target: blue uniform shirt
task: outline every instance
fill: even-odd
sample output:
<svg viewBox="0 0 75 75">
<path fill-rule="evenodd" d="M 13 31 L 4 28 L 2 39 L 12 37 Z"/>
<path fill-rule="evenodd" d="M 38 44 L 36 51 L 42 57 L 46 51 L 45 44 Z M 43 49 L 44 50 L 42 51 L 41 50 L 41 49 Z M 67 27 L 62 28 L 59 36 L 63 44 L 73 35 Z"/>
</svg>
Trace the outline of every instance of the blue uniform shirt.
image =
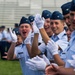
<svg viewBox="0 0 75 75">
<path fill-rule="evenodd" d="M 20 45 L 16 47 L 15 48 L 15 54 L 18 59 L 19 59 L 22 71 L 23 75 L 44 75 L 39 71 L 34 71 L 30 69 L 29 68 L 25 63 L 28 59 L 30 59 L 27 49 L 25 45 Z"/>
<path fill-rule="evenodd" d="M 72 55 L 74 55 L 75 53 L 75 32 L 74 30 L 71 36 L 71 39 L 69 43 L 69 47 L 66 54 L 67 59 L 72 59 Z"/>
<path fill-rule="evenodd" d="M 60 51 L 59 49 L 59 54 L 61 58 L 61 53 L 67 48 L 68 44 L 68 38 L 67 37 L 65 29 L 64 31 L 63 31 L 57 35 L 56 36 L 54 35 L 52 36 L 52 40 L 56 42 L 56 43 L 61 49 Z"/>
<path fill-rule="evenodd" d="M 59 45 L 62 50 L 60 51 L 63 52 L 65 50 L 68 45 L 68 40 L 65 30 L 64 31 L 57 35 L 55 38 L 54 34 L 51 38 L 57 45 Z M 46 50 L 47 50 L 47 57 L 49 60 L 52 60 L 53 58 L 52 54 L 49 52 L 50 51 L 46 49 L 46 46 L 45 43 L 42 43 L 39 47 L 39 48 L 43 54 L 45 51 Z"/>
<path fill-rule="evenodd" d="M 2 33 L 2 38 L 7 38 L 7 31 L 4 30 Z"/>
<path fill-rule="evenodd" d="M 62 59 L 66 62 L 68 62 L 66 61 L 70 59 L 71 61 L 73 59 L 72 56 L 73 55 L 75 54 L 75 31 L 73 31 L 71 35 L 71 38 L 69 42 L 68 46 L 64 52 L 64 53 L 61 54 Z M 69 63 L 68 66 L 66 67 L 69 67 Z"/>
<path fill-rule="evenodd" d="M 68 40 L 65 29 L 64 31 L 63 31 L 57 35 L 56 36 L 54 35 L 53 34 L 52 39 L 55 43 L 56 42 L 57 45 L 62 49 L 61 52 L 63 52 L 66 48 L 68 45 Z"/>
</svg>

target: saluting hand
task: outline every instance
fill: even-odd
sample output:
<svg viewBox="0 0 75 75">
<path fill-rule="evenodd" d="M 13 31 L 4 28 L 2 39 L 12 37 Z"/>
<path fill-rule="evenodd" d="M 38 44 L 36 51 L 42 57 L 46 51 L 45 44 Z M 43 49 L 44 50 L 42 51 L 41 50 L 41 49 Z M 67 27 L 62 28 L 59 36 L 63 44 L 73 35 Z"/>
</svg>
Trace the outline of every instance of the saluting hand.
<svg viewBox="0 0 75 75">
<path fill-rule="evenodd" d="M 17 41 L 17 36 L 14 30 L 13 33 L 11 28 L 9 28 L 10 34 L 12 38 L 12 42 L 16 43 Z"/>
<path fill-rule="evenodd" d="M 34 20 L 39 30 L 40 29 L 44 27 L 44 20 L 42 19 L 40 14 L 36 14 L 35 16 L 35 20 Z"/>
</svg>

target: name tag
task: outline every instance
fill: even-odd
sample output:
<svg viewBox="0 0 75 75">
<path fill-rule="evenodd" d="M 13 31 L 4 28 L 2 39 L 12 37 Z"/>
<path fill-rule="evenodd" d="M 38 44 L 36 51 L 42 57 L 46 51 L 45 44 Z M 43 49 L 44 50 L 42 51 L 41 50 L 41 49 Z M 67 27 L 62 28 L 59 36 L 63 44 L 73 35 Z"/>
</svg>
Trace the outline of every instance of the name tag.
<svg viewBox="0 0 75 75">
<path fill-rule="evenodd" d="M 23 52 L 19 52 L 17 56 L 19 58 L 23 58 L 24 57 L 24 53 Z"/>
<path fill-rule="evenodd" d="M 61 57 L 62 60 L 65 60 L 66 58 L 66 53 L 61 53 L 60 57 Z"/>
</svg>

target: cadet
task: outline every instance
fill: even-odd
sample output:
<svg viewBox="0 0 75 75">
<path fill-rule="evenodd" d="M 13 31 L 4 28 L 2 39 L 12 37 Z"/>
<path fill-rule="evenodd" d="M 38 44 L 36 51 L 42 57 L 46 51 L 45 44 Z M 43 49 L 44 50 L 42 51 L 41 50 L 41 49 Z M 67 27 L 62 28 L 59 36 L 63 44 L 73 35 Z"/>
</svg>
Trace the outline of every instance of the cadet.
<svg viewBox="0 0 75 75">
<path fill-rule="evenodd" d="M 42 14 L 42 18 L 46 19 L 45 20 L 44 24 L 44 28 L 49 37 L 51 37 L 53 34 L 53 32 L 50 25 L 50 20 L 52 13 L 48 10 L 43 10 Z"/>
<path fill-rule="evenodd" d="M 64 4 L 61 6 L 63 17 L 64 15 L 64 20 L 67 26 L 64 27 L 66 31 L 68 38 L 68 42 L 70 40 L 71 36 L 71 34 L 73 30 L 71 26 L 70 19 L 70 12 L 71 2 L 68 2 Z"/>
<path fill-rule="evenodd" d="M 44 28 L 49 37 L 52 37 L 53 33 L 53 32 L 50 25 L 50 21 L 51 15 L 52 13 L 48 10 L 43 10 L 42 13 L 42 20 L 44 17 Z M 44 52 L 47 57 L 49 57 L 49 55 L 46 49 L 45 50 Z M 45 43 L 43 43 L 39 46 L 43 49 L 42 47 L 45 47 Z"/>
<path fill-rule="evenodd" d="M 50 25 L 54 33 L 54 35 L 51 38 L 54 42 L 56 42 L 57 46 L 58 46 L 58 49 L 60 51 L 60 55 L 68 45 L 68 39 L 65 30 L 64 30 L 64 21 L 63 21 L 63 17 L 62 14 L 60 12 L 56 11 L 52 14 L 52 16 L 51 16 L 51 21 L 50 22 L 51 24 Z M 35 41 L 33 42 L 35 44 L 32 46 L 32 56 L 34 57 L 35 56 L 41 53 L 41 52 L 44 53 L 45 50 L 46 48 L 46 46 L 45 45 L 40 45 L 38 49 L 38 46 L 35 46 L 38 45 L 36 44 L 37 42 L 35 42 Z M 49 60 L 53 60 L 51 53 L 48 52 L 48 58 L 49 58 Z M 40 23 L 41 25 L 38 26 L 41 27 L 41 29 L 39 28 L 41 30 L 43 26 L 42 25 L 43 25 L 42 19 L 40 22 L 42 22 L 42 23 Z M 39 19 L 40 16 L 39 15 L 36 15 L 35 19 L 36 19 L 36 17 L 38 17 L 37 19 Z M 47 43 L 46 41 L 44 41 L 46 45 Z M 38 22 L 36 23 L 37 26 Z M 37 20 L 36 20 L 37 21 Z M 41 32 L 41 31 L 40 31 Z M 36 39 L 37 40 L 37 39 Z M 61 44 L 60 43 L 61 43 Z M 48 51 L 48 50 L 47 50 Z"/>
<path fill-rule="evenodd" d="M 70 24 L 70 12 L 71 2 L 68 2 L 64 4 L 61 6 L 63 17 L 64 15 L 64 20 L 67 26 L 71 25 Z"/>
<path fill-rule="evenodd" d="M 28 19 L 24 17 L 21 18 L 21 20 L 20 19 L 19 30 L 22 37 L 23 43 L 21 45 L 16 46 L 16 42 L 17 42 L 17 37 L 15 33 L 12 33 L 11 29 L 10 29 L 10 33 L 12 38 L 12 43 L 7 55 L 7 58 L 8 60 L 11 60 L 16 58 L 19 59 L 23 75 L 40 75 L 39 71 L 34 71 L 29 69 L 28 67 L 26 66 L 25 61 L 27 61 L 28 59 L 30 59 L 30 51 L 27 50 L 27 48 L 26 48 L 26 44 L 30 43 L 32 41 L 30 40 L 31 36 L 29 36 L 31 34 L 31 26 L 30 26 L 30 21 Z M 29 35 L 28 35 L 29 34 Z M 15 46 L 16 46 L 16 47 Z"/>
<path fill-rule="evenodd" d="M 34 34 L 33 25 L 34 19 L 35 17 L 31 15 L 31 16 L 28 17 L 29 20 L 31 24 L 32 30 L 31 39 L 33 40 L 31 40 L 33 43 Z M 38 44 L 39 45 L 43 42 L 42 39 L 40 32 L 39 33 Z M 36 27 L 35 26 L 35 28 L 36 28 Z M 39 31 L 39 30 L 38 29 L 38 31 Z"/>
</svg>

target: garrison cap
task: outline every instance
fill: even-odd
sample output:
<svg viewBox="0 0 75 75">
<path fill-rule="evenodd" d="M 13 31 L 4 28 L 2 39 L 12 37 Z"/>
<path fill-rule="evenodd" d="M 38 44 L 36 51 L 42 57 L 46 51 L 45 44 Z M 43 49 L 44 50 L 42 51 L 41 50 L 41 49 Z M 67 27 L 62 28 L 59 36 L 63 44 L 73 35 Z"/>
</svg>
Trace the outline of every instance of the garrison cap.
<svg viewBox="0 0 75 75">
<path fill-rule="evenodd" d="M 54 20 L 63 20 L 63 15 L 58 11 L 54 11 L 51 16 L 51 19 Z"/>
<path fill-rule="evenodd" d="M 30 21 L 28 20 L 29 19 L 23 16 L 20 21 L 19 27 L 20 25 L 25 23 L 30 24 Z"/>
<path fill-rule="evenodd" d="M 63 16 L 64 15 L 65 15 L 69 13 L 70 12 L 71 2 L 67 2 L 69 3 L 66 3 L 61 6 Z"/>
<path fill-rule="evenodd" d="M 70 11 L 75 11 L 75 0 L 72 0 L 71 5 Z"/>
<path fill-rule="evenodd" d="M 29 21 L 32 22 L 34 21 L 34 15 L 33 17 L 32 15 L 28 17 Z"/>
<path fill-rule="evenodd" d="M 48 10 L 43 10 L 42 14 L 42 18 L 43 17 L 46 19 L 51 17 L 51 12 Z"/>
</svg>

